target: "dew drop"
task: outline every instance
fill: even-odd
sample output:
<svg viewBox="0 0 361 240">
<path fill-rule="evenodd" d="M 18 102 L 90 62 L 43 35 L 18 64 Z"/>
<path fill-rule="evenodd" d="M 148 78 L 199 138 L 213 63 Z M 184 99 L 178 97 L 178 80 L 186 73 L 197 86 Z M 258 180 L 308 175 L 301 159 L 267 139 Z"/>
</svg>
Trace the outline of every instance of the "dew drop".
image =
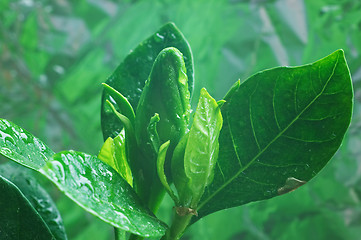
<svg viewBox="0 0 361 240">
<path fill-rule="evenodd" d="M 8 144 L 8 142 L 13 143 L 11 144 L 15 145 L 15 142 L 12 136 L 3 132 L 0 132 L 0 137 L 4 143 Z"/>
<path fill-rule="evenodd" d="M 42 152 L 44 152 L 46 149 L 45 145 L 40 141 L 36 138 L 33 138 L 33 142 L 36 147 Z"/>
<path fill-rule="evenodd" d="M 55 173 L 57 177 L 60 177 L 57 179 L 61 180 L 62 183 L 64 183 L 65 179 L 65 174 L 63 165 L 58 161 L 54 161 L 50 163 L 52 164 L 54 168 L 57 172 Z"/>
<path fill-rule="evenodd" d="M 90 189 L 90 192 L 94 193 L 94 189 L 92 185 L 90 180 L 87 178 L 81 175 L 80 174 L 78 182 L 80 186 L 80 187 L 84 187 L 88 189 L 89 191 Z"/>
<path fill-rule="evenodd" d="M 158 33 L 156 33 L 155 37 L 154 35 L 154 39 L 156 42 L 160 42 L 164 41 L 164 36 Z"/>
<path fill-rule="evenodd" d="M 7 155 L 11 155 L 12 153 L 12 151 L 8 148 L 3 147 L 0 149 L 0 153 L 7 156 Z"/>
<path fill-rule="evenodd" d="M 23 132 L 21 132 L 20 135 L 21 139 L 25 142 L 28 142 L 28 136 Z"/>
</svg>

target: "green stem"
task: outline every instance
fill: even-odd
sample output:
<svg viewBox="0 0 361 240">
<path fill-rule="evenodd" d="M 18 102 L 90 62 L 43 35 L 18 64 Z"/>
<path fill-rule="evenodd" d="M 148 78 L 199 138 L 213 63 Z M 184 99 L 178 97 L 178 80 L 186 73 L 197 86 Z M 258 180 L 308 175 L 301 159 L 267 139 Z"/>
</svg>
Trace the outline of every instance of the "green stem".
<svg viewBox="0 0 361 240">
<path fill-rule="evenodd" d="M 188 226 L 193 215 L 190 213 L 183 216 L 181 216 L 176 213 L 173 220 L 171 227 L 167 230 L 166 234 L 162 237 L 162 240 L 177 240 L 181 237 Z"/>
<path fill-rule="evenodd" d="M 126 232 L 118 228 L 114 227 L 115 240 L 126 240 Z"/>
</svg>

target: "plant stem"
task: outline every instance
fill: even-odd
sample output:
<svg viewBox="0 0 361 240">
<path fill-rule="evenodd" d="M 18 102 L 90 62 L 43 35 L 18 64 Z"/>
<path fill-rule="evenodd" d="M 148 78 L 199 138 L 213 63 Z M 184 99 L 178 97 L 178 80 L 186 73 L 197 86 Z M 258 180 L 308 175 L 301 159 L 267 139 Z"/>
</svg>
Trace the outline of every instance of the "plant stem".
<svg viewBox="0 0 361 240">
<path fill-rule="evenodd" d="M 114 227 L 115 240 L 126 240 L 126 232 L 118 228 Z"/>
<path fill-rule="evenodd" d="M 173 220 L 171 227 L 167 230 L 166 234 L 162 237 L 162 240 L 177 240 L 181 237 L 188 226 L 193 215 L 190 213 L 183 216 L 181 216 L 176 213 Z"/>
</svg>

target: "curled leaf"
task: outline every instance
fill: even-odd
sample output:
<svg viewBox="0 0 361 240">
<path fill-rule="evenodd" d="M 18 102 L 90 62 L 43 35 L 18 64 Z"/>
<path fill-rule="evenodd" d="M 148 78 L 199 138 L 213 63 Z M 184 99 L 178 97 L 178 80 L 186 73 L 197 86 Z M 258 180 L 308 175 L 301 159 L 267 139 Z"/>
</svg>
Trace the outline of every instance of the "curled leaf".
<svg viewBox="0 0 361 240">
<path fill-rule="evenodd" d="M 207 91 L 203 88 L 201 92 L 199 100 L 187 141 L 185 148 L 183 163 L 184 165 L 184 173 L 187 179 L 187 188 L 184 188 L 184 180 L 175 179 L 175 185 L 178 191 L 180 197 L 184 202 L 180 202 L 181 206 L 185 206 L 196 210 L 197 205 L 203 194 L 206 186 L 207 186 L 213 181 L 213 170 L 216 164 L 219 146 L 218 141 L 219 134 L 222 127 L 222 116 L 217 102 L 209 95 Z M 174 171 L 178 171 L 175 168 Z"/>
<path fill-rule="evenodd" d="M 160 146 L 159 152 L 157 160 L 157 167 L 158 175 L 160 179 L 161 182 L 170 196 L 176 204 L 177 206 L 179 202 L 179 200 L 178 199 L 171 188 L 168 183 L 167 178 L 164 172 L 164 164 L 166 157 L 167 150 L 169 146 L 170 142 L 171 141 L 167 141 L 167 142 Z"/>
</svg>

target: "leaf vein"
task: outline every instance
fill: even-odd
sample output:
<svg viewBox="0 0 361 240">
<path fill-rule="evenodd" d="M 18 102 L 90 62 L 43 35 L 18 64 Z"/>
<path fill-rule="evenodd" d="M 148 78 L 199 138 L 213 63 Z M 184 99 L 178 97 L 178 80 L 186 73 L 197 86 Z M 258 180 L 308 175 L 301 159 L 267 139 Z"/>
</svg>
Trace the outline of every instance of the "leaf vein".
<svg viewBox="0 0 361 240">
<path fill-rule="evenodd" d="M 222 185 L 202 202 L 199 204 L 197 210 L 201 209 L 204 205 L 227 186 L 231 183 L 244 171 L 256 161 L 267 149 L 287 131 L 289 127 L 291 127 L 308 108 L 322 95 L 328 85 L 334 74 L 337 65 L 339 60 L 339 56 L 338 56 L 334 66 L 331 73 L 329 77 L 325 83 L 319 94 L 315 96 L 313 100 L 296 116 L 295 117 L 291 122 L 264 147 L 251 161 L 239 170 L 235 175 L 230 178 Z M 297 81 L 296 89 L 297 91 L 297 87 L 299 80 L 299 78 Z M 229 127 L 231 133 L 231 129 L 229 125 Z M 257 81 L 257 85 L 258 87 L 258 83 Z"/>
<path fill-rule="evenodd" d="M 276 89 L 279 77 L 280 76 L 278 76 L 275 82 L 275 85 L 273 89 L 272 103 L 274 114 L 275 119 L 278 129 L 278 130 L 282 130 L 281 129 L 277 116 L 275 102 L 275 97 Z"/>
<path fill-rule="evenodd" d="M 249 115 L 251 126 L 252 131 L 253 135 L 255 141 L 259 151 L 261 150 L 261 148 L 258 141 L 254 127 L 254 125 L 252 115 L 252 97 L 253 95 L 256 91 L 257 90 L 259 81 L 258 80 L 256 86 L 254 90 L 250 95 L 249 100 Z"/>
<path fill-rule="evenodd" d="M 312 143 L 320 143 L 332 141 L 337 137 L 335 135 L 335 137 L 323 140 L 319 140 L 315 139 L 314 140 L 308 139 L 304 139 L 292 136 L 284 135 L 280 137 L 283 137 L 294 140 L 303 142 Z"/>
</svg>

